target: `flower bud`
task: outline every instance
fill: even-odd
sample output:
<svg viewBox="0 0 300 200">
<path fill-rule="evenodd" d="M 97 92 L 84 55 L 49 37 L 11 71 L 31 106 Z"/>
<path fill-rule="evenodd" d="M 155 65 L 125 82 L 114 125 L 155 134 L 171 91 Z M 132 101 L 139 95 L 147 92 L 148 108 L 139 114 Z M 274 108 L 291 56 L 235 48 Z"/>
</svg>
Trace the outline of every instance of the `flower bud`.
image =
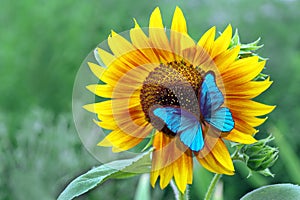
<svg viewBox="0 0 300 200">
<path fill-rule="evenodd" d="M 246 145 L 242 147 L 241 152 L 249 169 L 253 171 L 263 172 L 264 175 L 273 175 L 269 172 L 268 168 L 270 168 L 275 162 L 278 158 L 279 153 L 278 149 L 270 146 L 267 143 L 273 140 L 275 138 L 270 135 L 268 138 L 264 139 L 261 140 L 256 143 L 250 145 Z M 269 173 L 264 173 L 267 172 Z"/>
</svg>

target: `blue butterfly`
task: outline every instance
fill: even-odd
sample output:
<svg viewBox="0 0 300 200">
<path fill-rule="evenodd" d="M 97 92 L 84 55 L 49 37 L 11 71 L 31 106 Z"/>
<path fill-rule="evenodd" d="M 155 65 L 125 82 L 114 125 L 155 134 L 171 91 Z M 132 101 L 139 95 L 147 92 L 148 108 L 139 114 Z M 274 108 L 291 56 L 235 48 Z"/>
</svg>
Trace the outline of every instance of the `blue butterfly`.
<svg viewBox="0 0 300 200">
<path fill-rule="evenodd" d="M 205 74 L 204 79 L 201 86 L 199 90 L 199 104 L 200 110 L 203 120 L 215 128 L 222 132 L 227 132 L 231 131 L 234 127 L 234 121 L 231 114 L 230 110 L 226 107 L 221 107 L 224 102 L 224 98 L 222 93 L 216 85 L 215 77 L 214 72 L 210 71 Z M 202 127 L 201 123 L 197 117 L 193 114 L 183 109 L 177 107 L 169 106 L 164 107 L 158 107 L 153 110 L 153 114 L 161 119 L 165 124 L 168 129 L 175 134 L 179 134 L 180 140 L 188 147 L 193 151 L 200 151 L 204 146 L 204 141 L 202 131 Z"/>
</svg>

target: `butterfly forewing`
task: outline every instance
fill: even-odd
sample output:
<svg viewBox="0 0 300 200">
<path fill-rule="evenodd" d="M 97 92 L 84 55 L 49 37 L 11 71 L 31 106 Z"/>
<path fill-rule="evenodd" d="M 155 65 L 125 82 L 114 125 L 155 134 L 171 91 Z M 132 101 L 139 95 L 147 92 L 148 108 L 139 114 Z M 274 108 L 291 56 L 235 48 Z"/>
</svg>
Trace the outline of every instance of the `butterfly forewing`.
<svg viewBox="0 0 300 200">
<path fill-rule="evenodd" d="M 200 108 L 201 112 L 204 117 L 205 118 L 209 118 L 212 112 L 213 112 L 217 109 L 224 103 L 224 99 L 223 95 L 217 86 L 215 81 L 215 77 L 214 73 L 210 71 L 211 72 L 206 73 L 200 89 L 200 98 L 199 96 L 200 104 Z"/>
</svg>

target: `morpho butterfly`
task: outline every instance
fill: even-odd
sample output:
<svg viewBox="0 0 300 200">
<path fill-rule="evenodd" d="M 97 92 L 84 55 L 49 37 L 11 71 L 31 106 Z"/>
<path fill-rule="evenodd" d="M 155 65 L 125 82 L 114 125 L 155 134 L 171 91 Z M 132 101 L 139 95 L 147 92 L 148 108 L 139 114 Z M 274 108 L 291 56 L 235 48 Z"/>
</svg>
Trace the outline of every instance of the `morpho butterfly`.
<svg viewBox="0 0 300 200">
<path fill-rule="evenodd" d="M 224 98 L 223 95 L 216 85 L 215 77 L 214 72 L 210 71 L 205 74 L 204 79 L 201 86 L 199 90 L 199 101 L 200 111 L 203 119 L 209 124 L 217 129 L 222 132 L 228 132 L 232 130 L 234 126 L 234 122 L 230 110 L 226 107 L 221 107 L 224 102 Z M 197 119 L 195 115 L 183 109 L 177 107 L 167 106 L 165 107 L 158 107 L 153 110 L 153 114 L 161 119 L 165 123 L 166 127 L 174 133 L 179 135 L 181 141 L 188 147 L 193 151 L 200 151 L 204 146 L 204 139 L 203 139 L 201 122 Z"/>
</svg>

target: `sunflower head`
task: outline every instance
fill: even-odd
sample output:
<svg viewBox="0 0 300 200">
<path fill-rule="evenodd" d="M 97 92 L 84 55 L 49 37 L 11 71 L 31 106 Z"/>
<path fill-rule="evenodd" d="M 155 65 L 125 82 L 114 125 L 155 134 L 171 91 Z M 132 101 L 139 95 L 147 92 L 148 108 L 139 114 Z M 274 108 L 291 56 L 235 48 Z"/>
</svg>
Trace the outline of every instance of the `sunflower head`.
<svg viewBox="0 0 300 200">
<path fill-rule="evenodd" d="M 176 6 L 170 30 L 164 28 L 159 8 L 155 9 L 151 15 L 148 28 L 141 29 L 136 20 L 134 28 L 130 29 L 128 36 L 124 37 L 114 32 L 109 36 L 107 42 L 109 50 L 98 48 L 97 53 L 102 62 L 102 66 L 93 63 L 89 63 L 90 68 L 103 84 L 96 84 L 86 87 L 98 96 L 106 98 L 105 101 L 97 102 L 84 106 L 87 110 L 97 114 L 97 125 L 111 131 L 99 144 L 100 146 L 111 147 L 114 152 L 126 151 L 135 147 L 148 137 L 153 137 L 153 146 L 151 180 L 153 187 L 160 176 L 160 187 L 165 188 L 173 177 L 181 193 L 185 191 L 186 185 L 192 183 L 193 156 L 197 159 L 203 167 L 212 172 L 231 175 L 234 173 L 234 167 L 224 140 L 227 140 L 243 144 L 250 144 L 256 142 L 253 136 L 257 132 L 255 128 L 264 122 L 266 118 L 258 118 L 271 112 L 274 107 L 259 103 L 252 100 L 268 88 L 272 83 L 268 78 L 263 81 L 255 81 L 265 65 L 265 61 L 261 61 L 257 56 L 240 57 L 240 45 L 232 43 L 232 28 L 230 24 L 216 39 L 216 27 L 211 27 L 197 43 L 188 35 L 186 21 L 181 10 Z"/>
</svg>

